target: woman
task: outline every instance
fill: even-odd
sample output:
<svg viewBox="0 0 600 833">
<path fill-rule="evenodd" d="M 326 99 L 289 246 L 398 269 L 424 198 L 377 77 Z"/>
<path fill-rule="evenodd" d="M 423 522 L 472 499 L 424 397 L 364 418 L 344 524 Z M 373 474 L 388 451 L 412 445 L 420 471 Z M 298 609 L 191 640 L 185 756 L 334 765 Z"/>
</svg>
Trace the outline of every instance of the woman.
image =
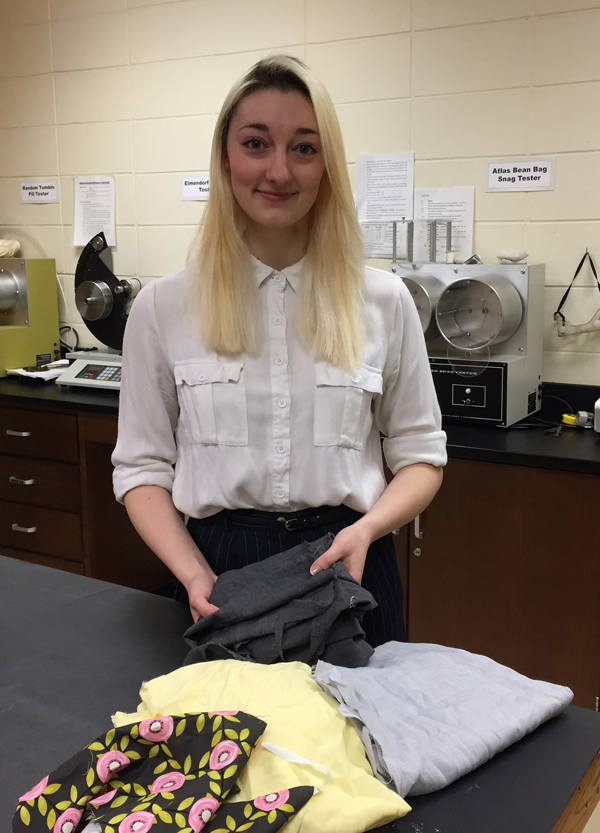
<svg viewBox="0 0 600 833">
<path fill-rule="evenodd" d="M 334 531 L 332 547 L 313 564 L 312 573 L 341 559 L 353 577 L 372 591 L 380 606 L 363 620 L 367 638 L 372 645 L 404 637 L 401 587 L 390 533 L 424 510 L 440 486 L 446 446 L 418 317 L 403 283 L 385 272 L 364 268 L 362 241 L 347 173 L 340 130 L 332 103 L 322 85 L 300 61 L 285 55 L 260 60 L 230 91 L 216 124 L 211 161 L 211 192 L 188 270 L 147 285 L 132 307 L 125 338 L 118 442 L 113 456 L 115 492 L 141 536 L 185 587 L 194 619 L 216 610 L 209 600 L 216 575 Z M 387 487 L 383 473 L 380 434 L 393 479 Z M 190 518 L 186 529 L 180 513 Z"/>
</svg>

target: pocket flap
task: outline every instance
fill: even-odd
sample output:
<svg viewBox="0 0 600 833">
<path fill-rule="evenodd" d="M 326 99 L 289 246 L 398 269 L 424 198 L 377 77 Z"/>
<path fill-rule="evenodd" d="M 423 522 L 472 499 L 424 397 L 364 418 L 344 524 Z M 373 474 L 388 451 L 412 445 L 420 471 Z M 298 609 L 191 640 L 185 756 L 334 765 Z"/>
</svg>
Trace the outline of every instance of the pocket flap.
<svg viewBox="0 0 600 833">
<path fill-rule="evenodd" d="M 175 365 L 174 370 L 175 380 L 176 384 L 196 385 L 216 383 L 238 382 L 240 377 L 243 366 L 243 362 L 222 362 L 214 361 L 196 362 L 187 364 Z"/>
<path fill-rule="evenodd" d="M 364 365 L 351 373 L 340 368 L 327 363 L 315 363 L 315 378 L 317 386 L 334 386 L 357 387 L 372 393 L 382 393 L 382 375 L 381 371 Z"/>
</svg>

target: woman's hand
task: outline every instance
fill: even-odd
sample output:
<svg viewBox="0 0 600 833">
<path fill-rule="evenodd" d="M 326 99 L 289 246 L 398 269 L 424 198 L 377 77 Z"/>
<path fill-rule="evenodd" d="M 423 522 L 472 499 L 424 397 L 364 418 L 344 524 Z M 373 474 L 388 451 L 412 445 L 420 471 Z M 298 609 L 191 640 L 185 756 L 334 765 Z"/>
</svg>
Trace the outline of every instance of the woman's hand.
<svg viewBox="0 0 600 833">
<path fill-rule="evenodd" d="M 202 571 L 193 577 L 189 582 L 186 588 L 188 595 L 190 609 L 194 622 L 211 614 L 219 609 L 208 601 L 212 592 L 216 579 L 215 575 Z"/>
<path fill-rule="evenodd" d="M 311 574 L 315 575 L 319 570 L 328 568 L 340 559 L 350 574 L 357 582 L 361 583 L 368 548 L 372 542 L 369 533 L 362 524 L 358 521 L 342 530 L 336 535 L 330 548 L 314 562 L 310 569 Z"/>
</svg>

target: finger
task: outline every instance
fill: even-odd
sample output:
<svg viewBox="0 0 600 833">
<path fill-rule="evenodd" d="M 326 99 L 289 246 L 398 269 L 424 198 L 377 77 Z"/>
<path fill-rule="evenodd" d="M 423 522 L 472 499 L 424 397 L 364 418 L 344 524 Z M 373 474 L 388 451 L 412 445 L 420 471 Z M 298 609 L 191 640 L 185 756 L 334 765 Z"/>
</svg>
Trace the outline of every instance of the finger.
<svg viewBox="0 0 600 833">
<path fill-rule="evenodd" d="M 203 601 L 194 606 L 197 612 L 198 618 L 204 618 L 217 611 L 219 608 L 207 601 Z"/>
<path fill-rule="evenodd" d="M 342 554 L 337 547 L 332 546 L 329 550 L 314 561 L 310 568 L 310 573 L 314 575 L 321 570 L 327 569 L 333 565 L 338 560 L 342 557 Z"/>
</svg>

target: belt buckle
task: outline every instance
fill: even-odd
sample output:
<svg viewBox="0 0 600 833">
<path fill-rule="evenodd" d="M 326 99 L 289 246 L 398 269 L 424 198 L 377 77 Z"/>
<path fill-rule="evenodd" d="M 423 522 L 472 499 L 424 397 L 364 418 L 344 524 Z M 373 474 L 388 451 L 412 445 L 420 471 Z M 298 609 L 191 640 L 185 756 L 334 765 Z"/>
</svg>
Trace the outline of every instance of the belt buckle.
<svg viewBox="0 0 600 833">
<path fill-rule="evenodd" d="M 284 524 L 285 529 L 289 531 L 294 531 L 299 528 L 298 527 L 294 525 L 299 522 L 300 522 L 300 519 L 296 518 L 290 518 L 292 519 L 287 519 Z"/>
</svg>

